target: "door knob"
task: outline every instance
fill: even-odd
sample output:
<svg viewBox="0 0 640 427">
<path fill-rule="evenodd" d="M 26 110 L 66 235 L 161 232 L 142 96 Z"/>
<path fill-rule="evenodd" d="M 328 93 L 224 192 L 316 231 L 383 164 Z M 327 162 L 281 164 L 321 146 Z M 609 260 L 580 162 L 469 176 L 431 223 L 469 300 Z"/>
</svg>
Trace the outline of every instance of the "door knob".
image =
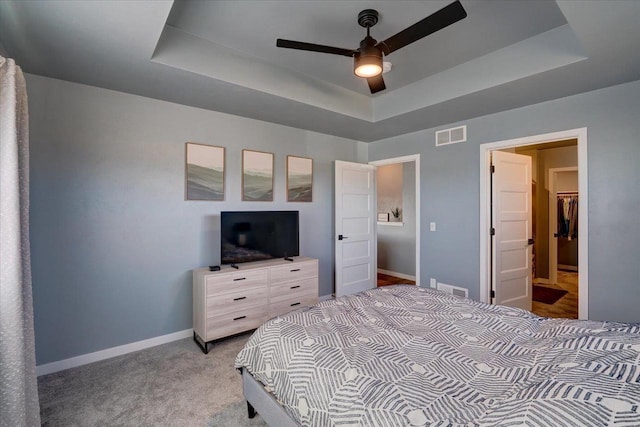
<svg viewBox="0 0 640 427">
<path fill-rule="evenodd" d="M 338 236 L 338 240 L 341 240 L 349 238 L 347 237 L 346 237 L 341 234 Z"/>
</svg>

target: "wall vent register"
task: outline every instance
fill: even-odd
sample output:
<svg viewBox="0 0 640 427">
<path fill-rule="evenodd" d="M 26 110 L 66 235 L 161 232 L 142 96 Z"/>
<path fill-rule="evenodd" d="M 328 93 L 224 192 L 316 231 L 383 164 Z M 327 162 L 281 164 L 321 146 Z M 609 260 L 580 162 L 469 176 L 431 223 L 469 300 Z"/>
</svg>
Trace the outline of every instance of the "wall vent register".
<svg viewBox="0 0 640 427">
<path fill-rule="evenodd" d="M 468 290 L 465 288 L 463 288 L 447 284 L 441 283 L 437 283 L 437 289 L 439 290 L 455 296 L 463 297 L 467 298 L 468 296 Z"/>
<path fill-rule="evenodd" d="M 435 134 L 435 145 L 438 146 L 446 145 L 455 143 L 466 142 L 467 136 L 466 125 L 457 127 L 438 131 Z"/>
</svg>

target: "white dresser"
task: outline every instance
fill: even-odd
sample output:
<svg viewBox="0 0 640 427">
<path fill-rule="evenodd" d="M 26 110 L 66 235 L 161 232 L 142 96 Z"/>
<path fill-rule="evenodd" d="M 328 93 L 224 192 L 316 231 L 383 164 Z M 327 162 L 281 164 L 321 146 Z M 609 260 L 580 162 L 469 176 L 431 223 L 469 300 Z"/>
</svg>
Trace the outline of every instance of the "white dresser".
<svg viewBox="0 0 640 427">
<path fill-rule="evenodd" d="M 270 318 L 290 311 L 303 306 L 314 304 L 318 301 L 318 259 L 303 257 L 295 257 L 293 262 L 281 259 L 238 264 L 238 270 L 228 266 L 223 266 L 220 271 L 211 271 L 207 268 L 193 270 L 193 317 L 194 339 L 204 352 L 208 351 L 207 342 L 256 328 Z"/>
</svg>

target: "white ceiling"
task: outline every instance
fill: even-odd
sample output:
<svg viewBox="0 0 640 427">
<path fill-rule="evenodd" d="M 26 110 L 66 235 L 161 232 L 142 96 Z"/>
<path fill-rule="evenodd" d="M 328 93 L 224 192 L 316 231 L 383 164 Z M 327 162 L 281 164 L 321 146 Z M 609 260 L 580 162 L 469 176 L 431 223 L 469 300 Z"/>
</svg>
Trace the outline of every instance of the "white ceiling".
<svg viewBox="0 0 640 427">
<path fill-rule="evenodd" d="M 451 1 L 246 1 L 24 1 L 0 1 L 0 51 L 13 58 L 27 72 L 258 119 L 368 142 L 629 81 L 640 79 L 640 56 L 636 47 L 640 42 L 640 1 L 460 0 L 469 15 L 465 19 L 385 57 L 394 68 L 384 76 L 388 90 L 371 96 L 365 81 L 353 76 L 351 58 L 275 47 L 276 37 L 355 49 L 366 32 L 357 23 L 357 13 L 369 7 L 380 11 L 380 22 L 371 30 L 373 38 L 383 40 L 443 7 Z"/>
</svg>

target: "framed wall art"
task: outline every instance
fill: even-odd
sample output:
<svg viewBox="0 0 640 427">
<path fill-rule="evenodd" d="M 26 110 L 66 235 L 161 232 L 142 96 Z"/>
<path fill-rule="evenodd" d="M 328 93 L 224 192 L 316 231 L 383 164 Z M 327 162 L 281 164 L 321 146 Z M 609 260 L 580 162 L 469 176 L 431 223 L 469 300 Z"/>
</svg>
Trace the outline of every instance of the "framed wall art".
<svg viewBox="0 0 640 427">
<path fill-rule="evenodd" d="M 188 142 L 186 143 L 185 168 L 185 200 L 224 201 L 225 155 L 225 148 L 223 147 Z"/>
<path fill-rule="evenodd" d="M 389 222 L 389 213 L 378 213 L 377 216 L 377 222 Z"/>
<path fill-rule="evenodd" d="M 273 201 L 273 180 L 274 158 L 273 153 L 248 150 L 242 150 L 242 201 Z"/>
<path fill-rule="evenodd" d="M 309 158 L 293 156 L 287 156 L 287 202 L 312 202 L 313 173 L 313 159 Z"/>
</svg>

